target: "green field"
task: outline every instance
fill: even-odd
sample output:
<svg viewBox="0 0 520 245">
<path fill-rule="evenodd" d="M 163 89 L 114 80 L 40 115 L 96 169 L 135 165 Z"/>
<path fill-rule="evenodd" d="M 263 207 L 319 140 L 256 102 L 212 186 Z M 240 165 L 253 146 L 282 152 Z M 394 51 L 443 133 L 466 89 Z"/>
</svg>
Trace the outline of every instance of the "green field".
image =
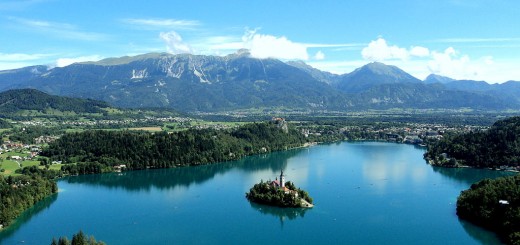
<svg viewBox="0 0 520 245">
<path fill-rule="evenodd" d="M 5 169 L 3 170 L 5 171 L 0 173 L 5 176 L 12 175 L 19 175 L 14 172 L 18 169 L 20 169 L 20 164 L 23 169 L 23 167 L 34 166 L 39 166 L 39 161 L 37 160 L 7 160 L 7 157 L 12 156 L 16 156 L 25 157 L 29 155 L 28 153 L 19 152 L 13 151 L 9 152 L 5 152 L 1 154 L 0 155 L 0 169 Z"/>
</svg>

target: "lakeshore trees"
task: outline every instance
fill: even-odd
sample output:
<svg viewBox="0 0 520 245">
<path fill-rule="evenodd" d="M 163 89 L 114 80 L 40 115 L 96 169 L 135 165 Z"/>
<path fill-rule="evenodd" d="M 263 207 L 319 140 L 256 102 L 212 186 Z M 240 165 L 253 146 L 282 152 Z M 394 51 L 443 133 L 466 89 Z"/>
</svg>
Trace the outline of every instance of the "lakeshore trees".
<svg viewBox="0 0 520 245">
<path fill-rule="evenodd" d="M 517 167 L 520 166 L 520 117 L 513 117 L 498 121 L 487 131 L 481 131 L 462 134 L 447 135 L 441 140 L 428 146 L 428 150 L 425 154 L 425 158 L 433 160 L 434 164 L 439 166 L 452 167 L 463 165 L 482 168 L 497 168 L 501 166 Z"/>
<path fill-rule="evenodd" d="M 24 211 L 39 201 L 54 193 L 58 190 L 56 182 L 51 180 L 50 176 L 54 176 L 54 174 L 46 170 L 39 170 L 35 167 L 30 168 L 24 168 L 24 175 L 14 177 L 12 176 L 4 177 L 0 174 L 0 224 L 5 227 L 7 226 Z"/>
</svg>

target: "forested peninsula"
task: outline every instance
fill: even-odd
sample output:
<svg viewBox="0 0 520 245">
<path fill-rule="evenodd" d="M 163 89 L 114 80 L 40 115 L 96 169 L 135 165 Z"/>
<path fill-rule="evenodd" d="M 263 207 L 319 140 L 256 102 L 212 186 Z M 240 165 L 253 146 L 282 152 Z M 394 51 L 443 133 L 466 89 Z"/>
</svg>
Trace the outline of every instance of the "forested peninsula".
<svg viewBox="0 0 520 245">
<path fill-rule="evenodd" d="M 481 168 L 488 168 L 517 170 L 520 166 L 520 117 L 513 117 L 495 122 L 488 130 L 460 134 L 446 135 L 443 139 L 429 145 L 424 157 L 433 165 L 447 167 L 454 167 L 467 166 Z"/>
<path fill-rule="evenodd" d="M 167 168 L 179 166 L 199 165 L 225 161 L 236 160 L 248 155 L 265 153 L 293 148 L 302 146 L 306 141 L 305 137 L 296 129 L 284 123 L 265 122 L 247 124 L 234 129 L 225 130 L 207 129 L 194 129 L 169 133 L 165 132 L 158 132 L 154 133 L 134 131 L 104 131 L 100 130 L 66 134 L 48 146 L 40 155 L 48 157 L 44 164 L 48 164 L 54 161 L 63 161 L 62 172 L 72 175 L 109 172 L 122 165 L 128 170 L 136 170 L 150 168 Z"/>
</svg>

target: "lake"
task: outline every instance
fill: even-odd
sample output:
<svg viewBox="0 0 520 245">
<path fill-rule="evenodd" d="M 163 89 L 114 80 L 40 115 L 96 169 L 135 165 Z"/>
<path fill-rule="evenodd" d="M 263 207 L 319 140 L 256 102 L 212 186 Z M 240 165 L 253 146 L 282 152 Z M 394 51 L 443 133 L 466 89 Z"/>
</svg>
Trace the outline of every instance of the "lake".
<svg viewBox="0 0 520 245">
<path fill-rule="evenodd" d="M 511 174 L 505 172 L 471 169 L 451 169 L 432 167 L 421 158 L 425 150 L 410 145 L 375 142 L 343 143 L 320 145 L 308 148 L 249 157 L 237 161 L 204 166 L 70 177 L 58 181 L 59 193 L 43 201 L 23 214 L 14 225 L 0 233 L 0 244 L 50 244 L 52 237 L 70 236 L 80 230 L 111 245 L 124 244 L 265 244 L 271 243 L 304 244 L 495 244 L 499 242 L 493 234 L 458 219 L 455 212 L 457 195 L 475 182 L 484 178 L 493 178 Z M 287 180 L 293 181 L 297 186 L 308 191 L 314 200 L 315 207 L 311 209 L 286 209 L 257 205 L 246 200 L 245 195 L 250 187 L 261 180 L 275 179 L 283 168 Z"/>
</svg>

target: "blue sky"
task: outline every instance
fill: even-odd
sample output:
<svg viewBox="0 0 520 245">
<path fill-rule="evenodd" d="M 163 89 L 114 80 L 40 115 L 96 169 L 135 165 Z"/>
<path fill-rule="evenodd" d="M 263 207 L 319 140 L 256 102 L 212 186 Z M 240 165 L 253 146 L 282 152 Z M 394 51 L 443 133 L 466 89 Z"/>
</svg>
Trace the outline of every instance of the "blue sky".
<svg viewBox="0 0 520 245">
<path fill-rule="evenodd" d="M 520 0 L 460 0 L 328 1 L 282 1 L 278 0 L 248 1 L 167 1 L 47 0 L 1 0 L 0 5 L 0 70 L 11 69 L 32 65 L 43 64 L 53 66 L 64 66 L 74 62 L 154 52 L 187 53 L 210 55 L 226 55 L 242 48 L 249 48 L 253 56 L 260 58 L 278 58 L 284 60 L 302 60 L 317 68 L 339 74 L 346 73 L 372 61 L 377 61 L 397 66 L 421 79 L 432 73 L 459 79 L 485 80 L 494 83 L 520 79 Z"/>
</svg>

